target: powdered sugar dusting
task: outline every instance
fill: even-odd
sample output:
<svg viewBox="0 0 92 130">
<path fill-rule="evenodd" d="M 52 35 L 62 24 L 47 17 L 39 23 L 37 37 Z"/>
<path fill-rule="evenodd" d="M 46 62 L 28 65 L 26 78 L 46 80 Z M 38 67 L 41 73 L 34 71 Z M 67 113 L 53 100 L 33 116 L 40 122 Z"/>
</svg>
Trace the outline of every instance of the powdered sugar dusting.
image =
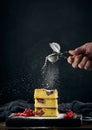
<svg viewBox="0 0 92 130">
<path fill-rule="evenodd" d="M 57 82 L 59 78 L 59 70 L 57 66 L 53 64 L 48 64 L 50 65 L 46 65 L 44 68 L 43 70 L 42 68 L 42 87 L 44 88 L 51 89 L 55 88 Z"/>
<path fill-rule="evenodd" d="M 56 88 L 59 78 L 59 69 L 57 65 L 58 64 L 53 64 L 59 59 L 59 55 L 58 54 L 60 53 L 60 49 L 61 49 L 59 44 L 54 42 L 49 44 L 51 48 L 53 51 L 53 53 L 47 56 L 46 55 L 44 66 L 43 64 L 42 71 L 42 85 L 41 83 L 42 88 L 51 89 Z"/>
</svg>

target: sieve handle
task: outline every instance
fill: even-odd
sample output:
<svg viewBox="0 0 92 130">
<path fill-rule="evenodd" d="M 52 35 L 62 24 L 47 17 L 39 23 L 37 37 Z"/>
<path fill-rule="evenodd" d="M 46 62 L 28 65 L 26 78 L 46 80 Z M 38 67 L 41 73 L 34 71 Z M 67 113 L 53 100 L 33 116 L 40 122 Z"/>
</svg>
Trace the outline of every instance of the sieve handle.
<svg viewBox="0 0 92 130">
<path fill-rule="evenodd" d="M 60 57 L 66 59 L 70 56 L 68 51 L 64 51 L 66 52 L 60 53 Z"/>
</svg>

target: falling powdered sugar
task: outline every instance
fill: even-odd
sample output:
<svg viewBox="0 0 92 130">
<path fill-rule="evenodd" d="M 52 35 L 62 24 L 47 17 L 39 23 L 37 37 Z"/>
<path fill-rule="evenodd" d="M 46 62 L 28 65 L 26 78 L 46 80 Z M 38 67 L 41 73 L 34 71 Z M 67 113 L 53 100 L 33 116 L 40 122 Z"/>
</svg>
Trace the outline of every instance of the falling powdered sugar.
<svg viewBox="0 0 92 130">
<path fill-rule="evenodd" d="M 48 65 L 46 65 L 44 69 L 42 71 L 42 86 L 43 88 L 52 89 L 55 87 L 56 87 L 57 81 L 58 83 L 59 75 L 59 70 L 57 66 L 50 64 Z"/>
<path fill-rule="evenodd" d="M 53 51 L 53 53 L 47 56 L 46 55 L 44 66 L 43 64 L 42 71 L 42 84 L 41 84 L 43 88 L 51 89 L 56 88 L 58 82 L 59 76 L 59 69 L 57 65 L 55 64 L 54 64 L 59 58 L 60 49 L 60 45 L 57 43 L 54 42 L 49 44 L 51 48 Z"/>
</svg>

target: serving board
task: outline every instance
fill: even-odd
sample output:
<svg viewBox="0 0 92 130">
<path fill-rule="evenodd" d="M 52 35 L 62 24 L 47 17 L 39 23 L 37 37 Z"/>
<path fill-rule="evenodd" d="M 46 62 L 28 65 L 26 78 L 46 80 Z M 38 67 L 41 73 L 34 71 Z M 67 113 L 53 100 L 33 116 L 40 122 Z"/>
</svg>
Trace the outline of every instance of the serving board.
<svg viewBox="0 0 92 130">
<path fill-rule="evenodd" d="M 14 114 L 10 115 L 6 121 L 6 126 L 17 127 L 38 127 L 36 126 L 41 127 L 70 127 L 81 126 L 82 122 L 82 117 L 81 115 L 77 115 L 72 119 L 68 118 L 66 120 L 63 116 L 65 115 L 63 114 L 59 114 L 59 116 L 57 117 L 26 117 L 20 116 L 16 117 L 18 116 L 14 116 L 12 115 Z"/>
</svg>

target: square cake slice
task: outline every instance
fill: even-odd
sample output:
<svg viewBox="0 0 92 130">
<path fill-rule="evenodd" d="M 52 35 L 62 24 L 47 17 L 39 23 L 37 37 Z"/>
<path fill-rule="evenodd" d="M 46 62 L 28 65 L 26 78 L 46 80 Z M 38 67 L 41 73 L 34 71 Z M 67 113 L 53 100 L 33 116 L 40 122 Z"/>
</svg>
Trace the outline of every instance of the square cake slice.
<svg viewBox="0 0 92 130">
<path fill-rule="evenodd" d="M 49 117 L 57 117 L 58 115 L 58 109 L 56 108 L 35 108 L 36 115 L 35 116 Z"/>
<path fill-rule="evenodd" d="M 38 98 L 36 99 L 35 100 L 35 107 L 42 108 L 42 107 L 47 108 L 58 108 L 58 103 L 57 99 L 52 98 L 54 99 L 46 99 Z"/>
<path fill-rule="evenodd" d="M 56 89 L 54 90 L 40 89 L 35 89 L 34 96 L 34 98 L 40 98 L 47 99 L 45 98 L 53 99 L 54 97 L 54 99 L 58 98 L 58 93 Z"/>
</svg>

